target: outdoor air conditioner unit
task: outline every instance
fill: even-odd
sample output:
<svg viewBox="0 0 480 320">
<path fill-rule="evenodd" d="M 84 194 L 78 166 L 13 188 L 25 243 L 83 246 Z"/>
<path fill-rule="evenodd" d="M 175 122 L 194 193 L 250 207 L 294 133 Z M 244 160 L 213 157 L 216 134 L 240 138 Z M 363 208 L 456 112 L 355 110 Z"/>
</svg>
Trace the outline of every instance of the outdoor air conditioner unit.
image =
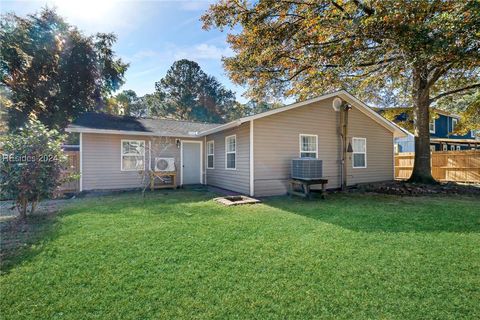
<svg viewBox="0 0 480 320">
<path fill-rule="evenodd" d="M 155 160 L 155 171 L 162 172 L 172 172 L 176 171 L 175 166 L 175 159 L 173 158 L 166 158 L 156 157 Z"/>
<path fill-rule="evenodd" d="M 293 159 L 291 169 L 291 175 L 293 179 L 312 180 L 323 179 L 323 173 L 322 160 L 317 159 L 313 158 L 300 158 L 298 159 Z"/>
</svg>

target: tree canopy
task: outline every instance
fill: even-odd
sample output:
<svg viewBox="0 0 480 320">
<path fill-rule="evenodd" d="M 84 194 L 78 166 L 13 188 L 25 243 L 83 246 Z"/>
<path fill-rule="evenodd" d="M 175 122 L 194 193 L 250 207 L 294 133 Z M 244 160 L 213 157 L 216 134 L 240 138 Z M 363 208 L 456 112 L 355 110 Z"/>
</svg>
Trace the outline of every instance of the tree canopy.
<svg viewBox="0 0 480 320">
<path fill-rule="evenodd" d="M 225 88 L 219 81 L 212 76 L 206 74 L 196 62 L 184 59 L 175 62 L 167 72 L 166 76 L 156 83 L 156 92 L 148 97 L 152 115 L 183 120 L 190 120 L 206 122 L 226 122 L 230 117 L 228 112 L 233 112 L 237 105 L 234 92 Z"/>
<path fill-rule="evenodd" d="M 262 98 L 266 95 L 306 98 L 326 91 L 344 88 L 366 100 L 378 104 L 386 102 L 398 106 L 414 106 L 414 128 L 416 153 L 412 181 L 432 181 L 431 173 L 428 124 L 429 120 L 429 106 L 451 95 L 480 89 L 480 2 L 451 0 L 409 1 L 396 0 L 374 1 L 356 1 L 271 0 L 247 1 L 223 0 L 211 6 L 208 12 L 202 17 L 205 27 L 231 28 L 228 40 L 236 55 L 224 59 L 224 64 L 232 80 L 236 83 L 249 86 L 249 96 Z"/>
<path fill-rule="evenodd" d="M 148 109 L 143 97 L 138 97 L 134 90 L 123 90 L 117 94 L 109 97 L 105 99 L 105 103 L 100 108 L 100 110 L 111 114 L 121 115 L 125 115 L 137 117 L 143 117 L 147 116 Z"/>
<path fill-rule="evenodd" d="M 0 84 L 9 91 L 11 104 L 8 108 L 8 122 L 11 129 L 19 127 L 26 122 L 30 114 L 35 114 L 40 121 L 51 128 L 62 128 L 71 120 L 82 112 L 95 109 L 101 100 L 119 88 L 124 81 L 124 74 L 128 66 L 115 56 L 112 47 L 116 39 L 115 35 L 102 33 L 90 36 L 85 35 L 75 27 L 70 25 L 52 9 L 45 8 L 39 13 L 22 17 L 12 14 L 3 15 L 0 27 Z"/>
<path fill-rule="evenodd" d="M 61 148 L 63 142 L 66 138 L 56 130 L 50 130 L 32 115 L 23 128 L 14 133 L 10 133 L 3 137 L 3 148 L 4 156 L 0 163 L 0 199 L 14 199 L 21 218 L 26 217 L 28 207 L 30 207 L 30 213 L 33 213 L 38 202 L 44 198 L 50 197 L 61 183 L 69 179 L 69 177 L 63 176 L 62 172 L 66 165 L 66 156 Z"/>
</svg>

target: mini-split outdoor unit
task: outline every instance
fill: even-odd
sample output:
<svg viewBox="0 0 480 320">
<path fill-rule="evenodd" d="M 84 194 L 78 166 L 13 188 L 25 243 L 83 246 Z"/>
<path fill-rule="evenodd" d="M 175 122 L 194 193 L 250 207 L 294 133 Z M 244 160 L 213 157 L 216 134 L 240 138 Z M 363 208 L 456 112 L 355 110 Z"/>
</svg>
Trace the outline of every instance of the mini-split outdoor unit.
<svg viewBox="0 0 480 320">
<path fill-rule="evenodd" d="M 323 173 L 322 160 L 317 159 L 313 158 L 300 158 L 298 159 L 293 159 L 291 169 L 291 176 L 293 179 L 310 180 L 323 179 Z"/>
<path fill-rule="evenodd" d="M 156 157 L 155 160 L 155 171 L 162 172 L 173 172 L 176 170 L 175 167 L 175 159 L 173 158 L 166 158 Z"/>
</svg>

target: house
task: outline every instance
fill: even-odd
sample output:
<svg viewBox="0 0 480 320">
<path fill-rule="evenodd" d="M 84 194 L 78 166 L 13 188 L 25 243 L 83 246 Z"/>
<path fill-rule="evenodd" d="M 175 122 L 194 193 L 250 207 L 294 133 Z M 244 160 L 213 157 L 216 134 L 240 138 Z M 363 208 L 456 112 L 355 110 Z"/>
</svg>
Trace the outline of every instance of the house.
<svg viewBox="0 0 480 320">
<path fill-rule="evenodd" d="M 302 157 L 313 157 L 323 160 L 323 174 L 328 181 L 328 188 L 339 188 L 345 179 L 348 185 L 367 182 L 394 180 L 393 139 L 405 136 L 404 132 L 346 91 L 340 91 L 240 119 L 224 124 L 210 124 L 160 119 L 139 119 L 94 113 L 87 113 L 69 126 L 66 131 L 80 133 L 80 190 L 128 189 L 142 187 L 141 170 L 152 170 L 155 157 L 170 157 L 175 159 L 179 185 L 196 184 L 205 184 L 255 196 L 281 195 L 286 193 L 292 159 Z M 339 133 L 347 131 L 344 139 Z"/>
<path fill-rule="evenodd" d="M 436 118 L 432 118 L 429 125 L 430 133 L 430 147 L 432 151 L 442 151 L 465 150 L 475 149 L 480 147 L 480 142 L 473 129 L 464 135 L 458 135 L 453 133 L 460 119 L 460 116 L 441 110 L 435 109 Z M 414 135 L 405 129 L 406 137 L 396 138 L 395 141 L 395 149 L 396 153 L 407 152 L 415 152 L 414 139 Z M 408 120 L 408 116 L 405 113 L 398 115 L 396 120 L 404 122 Z"/>
</svg>

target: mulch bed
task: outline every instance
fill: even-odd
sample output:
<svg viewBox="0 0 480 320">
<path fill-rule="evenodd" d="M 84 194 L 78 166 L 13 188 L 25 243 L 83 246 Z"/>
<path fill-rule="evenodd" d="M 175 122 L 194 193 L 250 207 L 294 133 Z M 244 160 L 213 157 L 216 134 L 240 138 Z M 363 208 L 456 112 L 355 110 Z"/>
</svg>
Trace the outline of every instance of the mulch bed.
<svg viewBox="0 0 480 320">
<path fill-rule="evenodd" d="M 409 196 L 418 196 L 440 194 L 453 194 L 457 195 L 480 196 L 480 185 L 464 185 L 448 182 L 450 183 L 441 183 L 432 185 L 426 184 L 411 183 L 400 181 L 393 181 L 391 182 L 373 183 L 361 184 L 350 191 L 355 192 L 369 192 L 385 194 L 391 194 Z"/>
</svg>

